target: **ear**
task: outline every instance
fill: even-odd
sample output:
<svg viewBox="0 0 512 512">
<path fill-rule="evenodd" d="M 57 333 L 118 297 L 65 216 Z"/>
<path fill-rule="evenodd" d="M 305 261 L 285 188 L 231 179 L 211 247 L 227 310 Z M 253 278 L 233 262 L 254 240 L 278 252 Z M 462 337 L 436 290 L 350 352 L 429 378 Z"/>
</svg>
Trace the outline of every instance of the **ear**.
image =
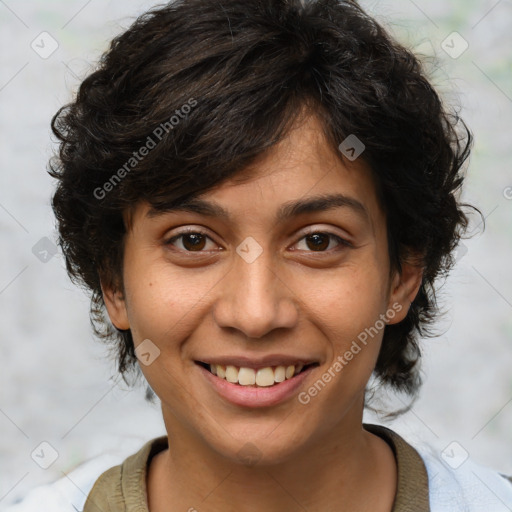
<svg viewBox="0 0 512 512">
<path fill-rule="evenodd" d="M 393 309 L 396 313 L 394 317 L 388 319 L 387 324 L 395 324 L 401 322 L 407 315 L 410 305 L 414 300 L 418 292 L 422 282 L 423 274 L 423 268 L 419 263 L 407 262 L 403 262 L 401 272 L 396 272 L 392 279 L 388 307 Z"/>
<path fill-rule="evenodd" d="M 101 281 L 101 286 L 103 298 L 110 320 L 115 327 L 120 330 L 126 330 L 130 328 L 124 294 L 121 290 L 117 289 L 111 284 L 108 285 Z"/>
</svg>

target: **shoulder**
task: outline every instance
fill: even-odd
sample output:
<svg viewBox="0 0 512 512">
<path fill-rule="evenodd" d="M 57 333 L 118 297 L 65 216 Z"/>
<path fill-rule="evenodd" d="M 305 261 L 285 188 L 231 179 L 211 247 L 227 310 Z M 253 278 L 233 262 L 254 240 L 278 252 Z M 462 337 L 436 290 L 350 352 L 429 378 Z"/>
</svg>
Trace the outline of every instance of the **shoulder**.
<svg viewBox="0 0 512 512">
<path fill-rule="evenodd" d="M 122 463 L 107 470 L 99 476 L 87 497 L 83 512 L 123 512 L 128 504 L 140 510 L 147 510 L 146 481 L 149 463 L 152 457 L 168 446 L 168 441 L 166 435 L 148 441 L 135 453 L 126 458 Z"/>
<path fill-rule="evenodd" d="M 512 479 L 494 470 L 475 463 L 464 448 L 457 442 L 452 443 L 442 451 L 422 442 L 409 442 L 392 430 L 384 426 L 366 424 L 365 428 L 387 440 L 394 449 L 398 466 L 398 487 L 395 511 L 408 510 L 413 502 L 416 510 L 420 510 L 418 503 L 423 503 L 421 510 L 432 512 L 512 512 Z"/>
<path fill-rule="evenodd" d="M 512 508 L 512 483 L 511 479 L 490 468 L 478 464 L 471 459 L 459 443 L 453 443 L 441 453 L 427 445 L 417 445 L 416 449 L 424 461 L 428 473 L 430 502 L 432 512 L 449 511 L 479 512 L 483 509 L 487 512 L 510 512 Z"/>
<path fill-rule="evenodd" d="M 83 512 L 112 512 L 116 510 L 116 505 L 122 505 L 123 501 L 123 496 L 121 483 L 122 479 L 122 470 L 123 464 L 112 467 L 104 472 L 98 477 L 88 495 L 84 505 Z"/>
</svg>

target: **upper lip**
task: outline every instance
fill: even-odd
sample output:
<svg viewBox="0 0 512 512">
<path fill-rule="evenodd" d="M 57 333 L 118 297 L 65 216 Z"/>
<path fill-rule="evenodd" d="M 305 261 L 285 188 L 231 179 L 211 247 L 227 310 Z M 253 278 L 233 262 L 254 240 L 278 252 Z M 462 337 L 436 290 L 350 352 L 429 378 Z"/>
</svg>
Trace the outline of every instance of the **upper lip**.
<svg viewBox="0 0 512 512">
<path fill-rule="evenodd" d="M 285 366 L 301 364 L 306 365 L 319 362 L 317 360 L 307 357 L 302 357 L 287 355 L 271 354 L 260 357 L 250 357 L 241 355 L 237 356 L 229 355 L 223 355 L 207 357 L 196 360 L 198 362 L 209 364 L 216 364 L 226 366 L 230 365 L 238 367 L 256 368 L 280 366 Z"/>
</svg>

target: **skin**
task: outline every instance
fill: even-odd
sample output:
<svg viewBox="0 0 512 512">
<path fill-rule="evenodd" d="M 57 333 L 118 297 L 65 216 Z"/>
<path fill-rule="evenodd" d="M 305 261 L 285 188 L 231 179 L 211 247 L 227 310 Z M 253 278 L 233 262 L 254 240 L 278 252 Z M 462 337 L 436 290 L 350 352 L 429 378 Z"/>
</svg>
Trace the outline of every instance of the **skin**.
<svg viewBox="0 0 512 512">
<path fill-rule="evenodd" d="M 404 263 L 401 274 L 390 274 L 385 216 L 378 203 L 371 173 L 362 160 L 342 161 L 325 142 L 319 122 L 313 115 L 292 129 L 287 137 L 245 172 L 200 196 L 227 209 L 229 220 L 176 210 L 150 217 L 148 203 L 136 206 L 125 241 L 122 289 L 102 288 L 110 320 L 120 329 L 131 329 L 136 345 L 149 338 L 161 352 L 151 365 L 140 367 L 161 402 L 170 448 L 152 458 L 147 481 L 150 511 L 174 510 L 225 511 L 341 510 L 391 512 L 396 489 L 396 462 L 387 442 L 361 428 L 365 388 L 375 365 L 382 339 L 382 330 L 306 405 L 301 404 L 295 396 L 275 406 L 256 409 L 234 405 L 220 397 L 193 361 L 221 355 L 295 354 L 319 362 L 298 390 L 306 391 L 347 351 L 358 335 L 394 306 L 401 309 L 388 324 L 402 321 L 421 284 L 421 269 Z M 340 193 L 362 202 L 367 216 L 348 206 L 304 213 L 276 223 L 276 211 L 286 202 L 332 193 Z M 236 248 L 248 237 L 254 237 L 264 252 L 250 264 L 236 253 Z M 186 227 L 207 232 L 198 247 L 187 236 L 168 242 Z M 258 462 L 251 466 L 237 454 L 249 442 L 256 447 Z M 309 232 L 334 234 L 321 237 L 320 250 L 308 236 Z M 339 244 L 335 235 L 347 241 L 350 245 Z"/>
</svg>

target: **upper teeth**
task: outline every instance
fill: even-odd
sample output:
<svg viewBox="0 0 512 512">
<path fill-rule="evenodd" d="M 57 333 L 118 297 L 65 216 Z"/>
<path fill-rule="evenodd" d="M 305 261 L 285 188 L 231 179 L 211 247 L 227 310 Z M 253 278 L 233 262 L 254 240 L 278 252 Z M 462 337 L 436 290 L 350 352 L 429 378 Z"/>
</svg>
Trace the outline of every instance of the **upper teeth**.
<svg viewBox="0 0 512 512">
<path fill-rule="evenodd" d="M 279 383 L 291 378 L 302 370 L 304 365 L 300 364 L 294 365 L 271 367 L 264 367 L 256 370 L 252 368 L 244 367 L 237 367 L 230 365 L 225 366 L 217 364 L 210 364 L 210 371 L 218 377 L 226 380 L 231 383 L 237 383 L 244 386 L 256 385 L 257 386 L 271 386 L 276 383 Z"/>
</svg>

